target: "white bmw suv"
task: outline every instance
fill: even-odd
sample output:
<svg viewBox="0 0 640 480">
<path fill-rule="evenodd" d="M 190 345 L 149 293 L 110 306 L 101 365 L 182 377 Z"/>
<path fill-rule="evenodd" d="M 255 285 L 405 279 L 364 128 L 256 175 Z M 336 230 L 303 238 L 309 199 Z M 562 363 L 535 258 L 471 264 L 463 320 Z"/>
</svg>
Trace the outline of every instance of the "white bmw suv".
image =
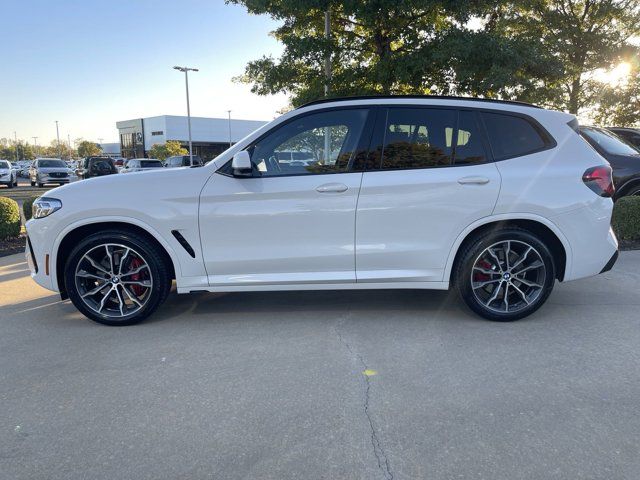
<svg viewBox="0 0 640 480">
<path fill-rule="evenodd" d="M 96 178 L 52 190 L 34 203 L 33 219 L 27 223 L 27 258 L 35 281 L 69 299 L 84 315 L 102 324 L 117 325 L 134 324 L 154 312 L 167 297 L 175 278 L 178 293 L 284 290 L 391 289 L 457 289 L 471 310 L 488 319 L 507 321 L 521 318 L 537 310 L 549 296 L 556 280 L 570 281 L 610 270 L 617 257 L 617 241 L 610 227 L 613 187 L 610 165 L 576 133 L 577 121 L 572 115 L 519 103 L 442 97 L 379 97 L 340 99 L 316 102 L 291 111 L 256 131 L 206 165 Z M 296 157 L 312 159 L 303 163 L 289 161 Z"/>
</svg>

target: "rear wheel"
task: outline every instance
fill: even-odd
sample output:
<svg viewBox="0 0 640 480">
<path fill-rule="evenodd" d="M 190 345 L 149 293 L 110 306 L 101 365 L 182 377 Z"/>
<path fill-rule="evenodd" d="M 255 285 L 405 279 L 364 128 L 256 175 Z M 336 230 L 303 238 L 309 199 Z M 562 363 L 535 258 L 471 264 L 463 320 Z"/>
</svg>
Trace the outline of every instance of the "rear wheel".
<svg viewBox="0 0 640 480">
<path fill-rule="evenodd" d="M 7 185 L 8 188 L 13 188 L 14 186 L 13 180 L 11 178 L 9 182 Z"/>
<path fill-rule="evenodd" d="M 171 277 L 161 251 L 146 239 L 134 233 L 114 230 L 96 233 L 83 240 L 71 253 L 65 267 L 65 286 L 72 302 L 87 317 L 99 323 L 110 325 L 129 325 L 137 323 L 152 314 L 166 298 L 171 288 Z"/>
<path fill-rule="evenodd" d="M 467 245 L 459 258 L 455 278 L 458 290 L 467 305 L 475 312 L 485 318 L 498 321 L 512 321 L 528 316 L 542 306 L 552 291 L 555 281 L 555 267 L 553 257 L 547 246 L 536 236 L 525 230 L 513 228 L 488 233 L 479 237 Z"/>
</svg>

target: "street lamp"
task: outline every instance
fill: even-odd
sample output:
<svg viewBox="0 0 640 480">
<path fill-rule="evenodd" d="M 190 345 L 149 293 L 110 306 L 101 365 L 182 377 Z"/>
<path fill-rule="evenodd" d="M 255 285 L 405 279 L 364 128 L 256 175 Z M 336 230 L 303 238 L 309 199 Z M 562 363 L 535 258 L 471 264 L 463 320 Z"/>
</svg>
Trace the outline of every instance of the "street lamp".
<svg viewBox="0 0 640 480">
<path fill-rule="evenodd" d="M 62 158 L 61 149 L 61 147 L 59 135 L 58 121 L 57 120 L 55 121 L 56 127 L 57 140 L 58 150 L 58 157 L 61 158 Z"/>
<path fill-rule="evenodd" d="M 232 145 L 231 128 L 231 110 L 227 110 L 228 114 L 228 124 L 229 142 L 229 147 L 233 146 Z"/>
<path fill-rule="evenodd" d="M 14 131 L 14 140 L 15 146 L 16 162 L 19 161 L 18 150 L 17 133 L 18 132 Z"/>
<path fill-rule="evenodd" d="M 188 74 L 189 70 L 190 71 L 198 72 L 199 70 L 195 68 L 175 66 L 173 68 L 179 71 L 184 72 L 185 76 L 186 94 L 187 107 L 188 125 L 189 152 L 190 164 L 192 167 L 193 163 L 192 143 L 191 126 L 190 108 L 189 97 Z"/>
<path fill-rule="evenodd" d="M 32 137 L 34 141 L 34 152 L 36 155 L 37 157 L 38 153 L 37 142 L 38 137 L 37 136 L 33 136 L 35 137 Z"/>
</svg>

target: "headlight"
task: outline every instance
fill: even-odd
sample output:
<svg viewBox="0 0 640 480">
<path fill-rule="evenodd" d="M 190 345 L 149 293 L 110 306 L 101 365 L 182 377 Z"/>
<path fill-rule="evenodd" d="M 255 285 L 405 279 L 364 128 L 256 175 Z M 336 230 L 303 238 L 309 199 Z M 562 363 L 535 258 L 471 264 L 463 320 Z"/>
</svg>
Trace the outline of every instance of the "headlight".
<svg viewBox="0 0 640 480">
<path fill-rule="evenodd" d="M 62 208 L 62 202 L 57 199 L 41 197 L 34 201 L 32 208 L 32 218 L 36 219 L 46 217 L 50 215 L 61 208 Z"/>
</svg>

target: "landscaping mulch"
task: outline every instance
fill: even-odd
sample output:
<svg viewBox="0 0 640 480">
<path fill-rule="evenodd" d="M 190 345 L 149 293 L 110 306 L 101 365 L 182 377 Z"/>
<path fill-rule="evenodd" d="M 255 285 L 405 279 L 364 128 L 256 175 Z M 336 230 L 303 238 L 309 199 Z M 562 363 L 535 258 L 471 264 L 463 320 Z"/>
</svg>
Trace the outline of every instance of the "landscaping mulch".
<svg viewBox="0 0 640 480">
<path fill-rule="evenodd" d="M 21 235 L 14 239 L 8 239 L 0 241 L 0 257 L 2 257 L 25 252 L 26 235 Z"/>
<path fill-rule="evenodd" d="M 626 241 L 620 240 L 619 243 L 620 250 L 624 251 L 633 250 L 640 250 L 640 241 Z"/>
</svg>

